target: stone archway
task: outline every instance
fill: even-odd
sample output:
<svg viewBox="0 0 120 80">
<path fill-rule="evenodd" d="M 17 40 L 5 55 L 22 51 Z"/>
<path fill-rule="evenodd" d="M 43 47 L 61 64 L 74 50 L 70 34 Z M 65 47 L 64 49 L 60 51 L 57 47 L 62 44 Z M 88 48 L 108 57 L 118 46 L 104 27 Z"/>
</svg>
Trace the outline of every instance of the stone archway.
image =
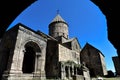
<svg viewBox="0 0 120 80">
<path fill-rule="evenodd" d="M 30 41 L 31 42 L 27 42 L 24 47 L 25 48 L 23 61 L 22 66 L 22 72 L 25 73 L 30 73 L 37 72 L 39 70 L 39 66 L 38 66 L 40 62 L 40 59 L 39 59 L 41 55 L 41 50 L 39 46 L 37 46 L 39 45 L 34 42 Z"/>
<path fill-rule="evenodd" d="M 34 72 L 35 66 L 34 67 L 35 63 L 35 52 L 33 47 L 29 46 L 28 46 L 26 47 L 25 48 L 26 52 L 25 52 L 23 61 L 22 72 L 25 73 L 30 73 Z"/>
</svg>

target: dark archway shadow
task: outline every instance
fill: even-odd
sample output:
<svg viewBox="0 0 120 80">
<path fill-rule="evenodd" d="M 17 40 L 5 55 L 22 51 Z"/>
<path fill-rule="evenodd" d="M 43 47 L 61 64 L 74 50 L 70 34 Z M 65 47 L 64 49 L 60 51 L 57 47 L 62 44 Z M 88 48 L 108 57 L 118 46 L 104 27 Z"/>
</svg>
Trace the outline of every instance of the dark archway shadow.
<svg viewBox="0 0 120 80">
<path fill-rule="evenodd" d="M 33 3 L 37 0 L 10 0 L 12 1 L 6 0 L 1 0 L 0 3 L 0 27 L 1 25 L 0 30 L 0 38 L 1 38 L 9 26 L 13 21 L 19 14 Z"/>
<path fill-rule="evenodd" d="M 35 66 L 34 67 L 35 63 L 35 52 L 33 48 L 34 47 L 28 46 L 25 48 L 26 53 L 25 51 L 24 56 L 23 63 L 22 72 L 25 73 L 30 73 L 34 72 Z"/>
</svg>

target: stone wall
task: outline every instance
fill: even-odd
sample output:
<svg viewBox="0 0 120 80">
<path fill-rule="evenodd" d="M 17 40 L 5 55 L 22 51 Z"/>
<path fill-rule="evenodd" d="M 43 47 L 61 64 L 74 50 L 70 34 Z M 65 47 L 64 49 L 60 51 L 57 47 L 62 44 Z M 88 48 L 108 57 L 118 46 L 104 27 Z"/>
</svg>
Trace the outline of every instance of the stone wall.
<svg viewBox="0 0 120 80">
<path fill-rule="evenodd" d="M 59 44 L 58 46 L 59 48 L 59 61 L 73 61 L 78 64 L 79 63 L 80 63 L 79 53 L 76 51 L 71 50 Z"/>
<path fill-rule="evenodd" d="M 2 75 L 5 70 L 7 70 L 8 66 L 6 66 L 12 62 L 12 59 L 11 59 L 13 55 L 15 46 L 16 39 L 17 33 L 17 28 L 12 29 L 14 28 L 11 29 L 6 32 L 1 40 L 0 47 L 0 80 L 2 76 Z"/>
<path fill-rule="evenodd" d="M 100 53 L 99 53 L 102 65 L 103 70 L 102 68 L 103 71 L 103 75 L 107 75 L 107 73 L 108 75 L 106 66 L 105 57 Z"/>
<path fill-rule="evenodd" d="M 115 67 L 117 77 L 118 76 L 120 76 L 120 61 L 118 56 L 113 56 L 115 57 L 112 57 L 113 62 Z"/>
<path fill-rule="evenodd" d="M 46 77 L 49 79 L 56 79 L 54 78 L 58 77 L 59 73 L 59 69 L 58 66 L 59 68 L 58 54 L 58 49 L 57 45 L 58 45 L 56 41 L 52 40 L 48 40 L 47 47 L 47 49 L 46 53 L 47 51 L 46 56 Z"/>
<path fill-rule="evenodd" d="M 80 53 L 81 49 L 81 47 L 78 40 L 76 39 L 78 38 L 74 38 L 74 39 L 71 44 L 72 46 L 72 50 L 76 51 L 76 52 Z"/>
</svg>

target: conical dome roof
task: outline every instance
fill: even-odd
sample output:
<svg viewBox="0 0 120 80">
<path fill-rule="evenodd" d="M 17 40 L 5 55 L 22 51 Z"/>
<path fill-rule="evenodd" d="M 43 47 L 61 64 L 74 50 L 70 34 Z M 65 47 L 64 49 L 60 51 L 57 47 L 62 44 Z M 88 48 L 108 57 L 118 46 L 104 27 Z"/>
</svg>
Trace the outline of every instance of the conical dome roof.
<svg viewBox="0 0 120 80">
<path fill-rule="evenodd" d="M 67 24 L 64 19 L 59 15 L 61 14 L 57 14 L 57 16 L 52 20 L 50 24 L 56 22 L 62 22 L 66 24 Z"/>
</svg>

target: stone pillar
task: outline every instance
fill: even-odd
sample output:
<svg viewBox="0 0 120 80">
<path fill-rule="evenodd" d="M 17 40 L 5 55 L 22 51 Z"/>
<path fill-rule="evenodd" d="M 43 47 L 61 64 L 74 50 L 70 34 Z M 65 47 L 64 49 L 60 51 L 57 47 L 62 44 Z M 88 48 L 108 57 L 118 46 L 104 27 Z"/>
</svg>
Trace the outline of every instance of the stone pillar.
<svg viewBox="0 0 120 80">
<path fill-rule="evenodd" d="M 17 67 L 19 71 L 20 72 L 22 73 L 22 69 L 23 65 L 24 55 L 26 51 L 25 48 L 22 48 L 19 53 L 18 58 L 18 65 L 17 63 L 18 67 Z"/>
<path fill-rule="evenodd" d="M 45 74 L 45 61 L 46 53 L 45 55 L 46 51 L 46 48 L 44 47 L 40 50 L 42 50 L 41 53 L 41 57 L 39 57 L 39 63 L 38 61 L 39 66 L 38 64 L 39 68 L 37 68 L 41 70 L 40 71 L 41 79 L 45 79 L 46 75 Z"/>
<path fill-rule="evenodd" d="M 72 77 L 74 74 L 74 65 L 72 65 Z"/>
<path fill-rule="evenodd" d="M 68 66 L 68 77 L 70 80 L 70 66 Z"/>
<path fill-rule="evenodd" d="M 61 79 L 65 79 L 65 67 L 61 62 Z"/>
<path fill-rule="evenodd" d="M 36 56 L 35 65 L 35 73 L 40 73 L 41 71 L 41 66 L 40 63 L 41 65 L 40 61 L 41 55 L 40 56 L 41 53 L 40 52 L 36 52 Z"/>
<path fill-rule="evenodd" d="M 42 79 L 41 66 L 41 60 L 40 62 L 41 58 L 40 60 L 41 56 L 41 53 L 40 52 L 36 52 L 35 65 L 34 78 L 34 79 L 41 80 Z"/>
<path fill-rule="evenodd" d="M 35 68 L 34 72 L 37 73 L 39 73 L 38 68 L 38 56 L 36 54 L 35 61 Z"/>
</svg>

